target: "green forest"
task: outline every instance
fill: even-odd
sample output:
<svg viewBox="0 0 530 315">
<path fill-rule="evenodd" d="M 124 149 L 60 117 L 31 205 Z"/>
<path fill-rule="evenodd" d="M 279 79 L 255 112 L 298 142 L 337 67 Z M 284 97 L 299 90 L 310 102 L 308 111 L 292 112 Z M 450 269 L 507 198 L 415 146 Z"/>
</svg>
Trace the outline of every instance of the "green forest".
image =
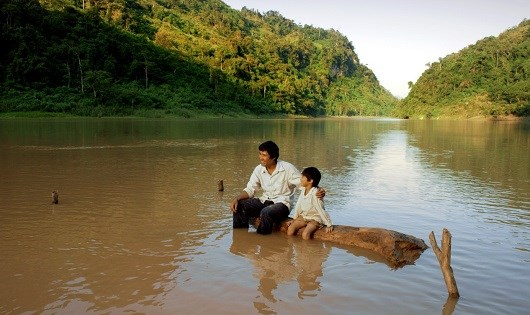
<svg viewBox="0 0 530 315">
<path fill-rule="evenodd" d="M 407 97 L 399 103 L 396 109 L 396 115 L 400 117 L 432 118 L 439 117 L 457 117 L 461 118 L 480 117 L 493 117 L 510 115 L 519 116 L 530 116 L 530 21 L 525 20 L 517 26 L 502 33 L 497 37 L 487 37 L 455 53 L 451 54 L 432 63 L 415 84 L 409 83 L 411 88 Z"/>
<path fill-rule="evenodd" d="M 497 37 L 487 38 L 431 64 L 428 69 L 411 87 L 409 95 L 400 101 L 381 86 L 373 72 L 359 60 L 352 43 L 338 31 L 297 24 L 275 11 L 261 12 L 249 9 L 235 10 L 218 0 L 3 0 L 0 4 L 1 33 L 0 46 L 0 115 L 42 116 L 46 115 L 176 117 L 275 117 L 287 115 L 316 116 L 389 116 L 409 118 L 462 117 L 508 115 L 530 116 L 529 73 L 530 30 L 527 20 Z"/>
<path fill-rule="evenodd" d="M 23 112 L 60 113 L 85 116 L 140 115 L 191 117 L 195 116 L 332 115 L 390 115 L 398 100 L 381 86 L 372 71 L 360 63 L 351 43 L 337 31 L 298 25 L 275 12 L 261 13 L 245 9 L 237 11 L 217 0 L 109 0 L 105 1 L 83 0 L 6 0 L 1 5 L 2 32 L 0 54 L 1 112 Z"/>
</svg>

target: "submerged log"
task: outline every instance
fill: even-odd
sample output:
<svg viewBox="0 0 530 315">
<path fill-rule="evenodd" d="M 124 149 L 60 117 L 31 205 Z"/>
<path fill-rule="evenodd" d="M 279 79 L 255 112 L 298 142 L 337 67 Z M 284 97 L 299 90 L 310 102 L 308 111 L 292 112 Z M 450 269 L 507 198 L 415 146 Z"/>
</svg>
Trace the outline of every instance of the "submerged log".
<svg viewBox="0 0 530 315">
<path fill-rule="evenodd" d="M 313 235 L 313 239 L 327 241 L 345 245 L 353 246 L 379 254 L 385 260 L 387 264 L 393 268 L 398 268 L 407 265 L 413 264 L 428 247 L 423 240 L 415 237 L 391 230 L 381 228 L 365 227 L 355 227 L 339 225 L 334 225 L 334 229 L 331 233 L 326 233 L 325 229 L 319 229 Z M 287 222 L 293 219 L 289 218 L 279 225 L 276 229 L 284 233 L 287 233 Z M 300 229 L 297 235 L 301 235 L 303 229 Z"/>
</svg>

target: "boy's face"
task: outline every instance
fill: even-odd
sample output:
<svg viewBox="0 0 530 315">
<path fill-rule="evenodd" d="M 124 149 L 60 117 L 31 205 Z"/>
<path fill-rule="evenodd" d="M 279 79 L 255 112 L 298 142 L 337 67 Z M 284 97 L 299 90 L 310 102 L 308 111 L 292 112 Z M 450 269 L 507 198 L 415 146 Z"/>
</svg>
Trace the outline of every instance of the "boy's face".
<svg viewBox="0 0 530 315">
<path fill-rule="evenodd" d="M 312 187 L 313 181 L 314 180 L 308 180 L 306 176 L 302 175 L 300 180 L 302 188 L 303 187 L 308 188 Z"/>
</svg>

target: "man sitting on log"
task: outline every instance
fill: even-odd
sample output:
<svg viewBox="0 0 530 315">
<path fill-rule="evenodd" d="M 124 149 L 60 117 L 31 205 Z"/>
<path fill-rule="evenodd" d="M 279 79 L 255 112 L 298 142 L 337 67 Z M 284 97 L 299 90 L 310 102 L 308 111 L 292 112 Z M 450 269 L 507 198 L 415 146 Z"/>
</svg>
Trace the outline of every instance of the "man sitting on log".
<svg viewBox="0 0 530 315">
<path fill-rule="evenodd" d="M 232 202 L 230 207 L 233 214 L 233 228 L 248 228 L 250 218 L 259 217 L 259 223 L 257 227 L 257 233 L 262 234 L 270 234 L 273 229 L 273 225 L 280 223 L 289 217 L 291 205 L 291 199 L 293 196 L 295 188 L 300 186 L 301 173 L 290 163 L 279 159 L 279 147 L 272 141 L 267 141 L 259 145 L 259 153 L 260 165 L 256 166 L 246 186 L 243 190 Z M 324 189 L 319 189 L 317 196 L 322 199 L 325 194 Z M 257 191 L 262 193 L 259 198 L 255 197 Z"/>
</svg>

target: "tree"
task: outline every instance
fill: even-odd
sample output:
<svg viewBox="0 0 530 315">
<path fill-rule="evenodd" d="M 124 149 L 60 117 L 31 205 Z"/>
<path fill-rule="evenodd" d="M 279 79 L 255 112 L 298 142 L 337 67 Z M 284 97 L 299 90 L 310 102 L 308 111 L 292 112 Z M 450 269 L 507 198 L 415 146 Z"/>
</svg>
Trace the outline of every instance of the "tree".
<svg viewBox="0 0 530 315">
<path fill-rule="evenodd" d="M 105 71 L 98 70 L 94 71 L 87 71 L 86 74 L 86 83 L 88 86 L 92 88 L 94 98 L 98 97 L 97 96 L 98 91 L 101 91 L 100 92 L 104 90 L 110 86 L 112 82 L 112 78 L 110 74 Z"/>
</svg>

